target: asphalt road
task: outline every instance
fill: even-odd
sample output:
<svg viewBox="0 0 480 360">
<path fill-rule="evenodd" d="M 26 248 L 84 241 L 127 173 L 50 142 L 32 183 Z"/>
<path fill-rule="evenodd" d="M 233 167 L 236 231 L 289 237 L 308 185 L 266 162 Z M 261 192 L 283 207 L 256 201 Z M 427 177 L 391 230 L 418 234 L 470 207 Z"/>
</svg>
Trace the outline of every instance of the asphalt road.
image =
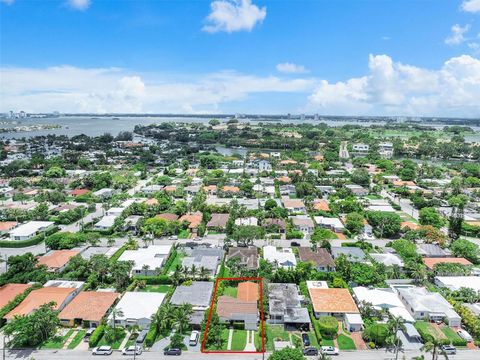
<svg viewBox="0 0 480 360">
<path fill-rule="evenodd" d="M 18 350 L 7 353 L 6 359 L 19 360 L 19 359 L 28 360 L 58 360 L 62 359 L 75 360 L 82 360 L 93 357 L 89 351 L 61 350 L 42 350 L 36 351 L 24 350 L 22 351 Z M 175 357 L 169 356 L 165 356 L 160 352 L 145 352 L 136 358 L 140 360 L 161 359 L 200 360 L 215 359 L 244 360 L 263 360 L 262 354 L 208 354 L 184 352 L 181 356 Z M 374 351 L 370 350 L 368 351 L 358 351 L 344 352 L 331 359 L 348 360 L 391 360 L 395 359 L 394 354 L 383 350 L 378 350 Z M 457 355 L 449 355 L 448 360 L 475 360 L 480 358 L 480 351 L 472 350 L 460 350 Z M 411 359 L 415 356 L 421 355 L 419 351 L 399 353 L 399 359 Z M 110 356 L 105 359 L 116 359 L 131 360 L 134 356 L 124 356 L 119 352 L 115 352 Z M 309 357 L 308 359 L 316 359 L 316 357 Z M 266 360 L 269 354 L 265 354 Z M 438 359 L 444 359 L 440 355 Z M 431 354 L 425 357 L 430 358 Z"/>
</svg>

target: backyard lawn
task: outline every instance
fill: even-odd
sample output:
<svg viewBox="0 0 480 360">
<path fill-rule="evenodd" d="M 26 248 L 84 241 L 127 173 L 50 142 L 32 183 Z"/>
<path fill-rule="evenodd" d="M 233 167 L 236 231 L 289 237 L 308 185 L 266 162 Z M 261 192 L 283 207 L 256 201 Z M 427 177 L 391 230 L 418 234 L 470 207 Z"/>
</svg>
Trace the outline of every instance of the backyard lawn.
<svg viewBox="0 0 480 360">
<path fill-rule="evenodd" d="M 145 288 L 140 290 L 140 291 L 145 292 L 150 292 L 167 293 L 170 291 L 171 287 L 172 286 L 166 285 L 146 285 L 146 287 Z"/>
<path fill-rule="evenodd" d="M 417 321 L 414 325 L 415 327 L 422 336 L 423 339 L 424 335 L 429 335 L 436 339 L 440 341 L 441 340 L 447 338 L 444 333 L 436 329 L 433 325 L 428 322 L 422 321 Z"/>
<path fill-rule="evenodd" d="M 247 331 L 245 330 L 237 330 L 235 329 L 233 333 L 231 348 L 232 351 L 243 351 L 246 345 L 247 335 Z"/>
<path fill-rule="evenodd" d="M 86 331 L 84 330 L 79 330 L 70 343 L 67 347 L 69 349 L 73 349 L 77 347 L 82 341 L 86 333 Z"/>
<path fill-rule="evenodd" d="M 451 328 L 447 326 L 443 326 L 441 329 L 441 330 L 446 337 L 448 338 L 451 343 L 464 341 L 463 340 L 452 328 Z"/>
<path fill-rule="evenodd" d="M 174 272 L 176 270 L 177 266 L 181 265 L 183 257 L 185 256 L 185 253 L 179 251 L 178 250 L 174 259 L 170 265 L 168 270 L 169 274 L 170 272 Z"/>
<path fill-rule="evenodd" d="M 62 349 L 64 344 L 72 334 L 74 330 L 70 328 L 63 336 L 57 335 L 53 337 L 49 340 L 43 343 L 41 346 L 42 349 Z"/>
<path fill-rule="evenodd" d="M 224 295 L 225 295 L 236 298 L 237 296 L 237 288 L 235 287 L 226 287 L 224 290 Z"/>
<path fill-rule="evenodd" d="M 340 334 L 337 339 L 338 346 L 340 350 L 355 350 L 356 348 L 354 341 L 348 336 L 344 334 Z"/>
</svg>

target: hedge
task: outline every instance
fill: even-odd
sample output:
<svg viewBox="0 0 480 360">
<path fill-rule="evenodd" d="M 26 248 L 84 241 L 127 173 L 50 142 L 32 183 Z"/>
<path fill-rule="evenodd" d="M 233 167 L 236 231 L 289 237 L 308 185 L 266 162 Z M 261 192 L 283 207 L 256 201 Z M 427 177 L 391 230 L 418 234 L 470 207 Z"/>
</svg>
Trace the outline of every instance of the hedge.
<svg viewBox="0 0 480 360">
<path fill-rule="evenodd" d="M 154 324 L 152 324 L 145 338 L 145 344 L 147 347 L 151 347 L 154 343 L 156 339 L 157 335 L 156 325 L 155 327 Z"/>
<path fill-rule="evenodd" d="M 89 347 L 93 347 L 97 346 L 98 343 L 102 337 L 104 333 L 105 329 L 105 325 L 103 323 L 96 328 L 92 334 L 89 339 Z"/>
<path fill-rule="evenodd" d="M 28 295 L 33 290 L 41 288 L 42 286 L 41 284 L 35 283 L 30 287 L 26 289 L 23 293 L 19 294 L 2 308 L 0 310 L 0 327 L 2 327 L 5 323 L 6 322 L 4 318 L 7 314 L 20 304 Z"/>
<path fill-rule="evenodd" d="M 331 316 L 323 316 L 318 319 L 318 324 L 319 330 L 322 336 L 328 339 L 333 339 L 337 333 L 338 331 L 338 321 L 335 317 Z"/>
<path fill-rule="evenodd" d="M 176 248 L 173 248 L 173 249 L 170 255 L 165 263 L 163 267 L 164 267 L 163 274 L 168 274 L 168 271 L 171 265 L 175 260 L 178 254 Z"/>
<path fill-rule="evenodd" d="M 55 227 L 50 230 L 46 232 L 35 236 L 33 238 L 26 240 L 4 240 L 0 241 L 0 248 L 19 248 L 31 246 L 36 245 L 44 241 L 46 237 L 58 231 L 58 227 Z"/>
<path fill-rule="evenodd" d="M 116 262 L 126 249 L 127 248 L 126 245 L 124 245 L 121 247 L 111 256 L 110 261 L 111 263 Z"/>
<path fill-rule="evenodd" d="M 167 275 L 151 276 L 138 275 L 133 277 L 135 278 L 133 279 L 138 280 L 144 281 L 149 285 L 160 285 L 164 284 L 167 285 L 172 283 L 171 277 Z"/>
</svg>

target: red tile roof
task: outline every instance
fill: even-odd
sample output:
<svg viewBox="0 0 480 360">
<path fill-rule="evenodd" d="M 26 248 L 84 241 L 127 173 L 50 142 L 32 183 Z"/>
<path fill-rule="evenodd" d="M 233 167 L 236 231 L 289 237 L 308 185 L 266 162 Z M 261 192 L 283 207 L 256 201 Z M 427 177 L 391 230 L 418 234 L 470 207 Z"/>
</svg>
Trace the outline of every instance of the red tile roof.
<svg viewBox="0 0 480 360">
<path fill-rule="evenodd" d="M 82 291 L 61 311 L 58 317 L 63 320 L 69 320 L 80 319 L 90 321 L 101 321 L 107 312 L 113 305 L 120 295 L 119 293 L 111 292 Z"/>
<path fill-rule="evenodd" d="M 4 307 L 6 305 L 18 295 L 21 294 L 31 286 L 28 284 L 7 284 L 1 287 L 0 288 L 0 309 Z"/>
</svg>

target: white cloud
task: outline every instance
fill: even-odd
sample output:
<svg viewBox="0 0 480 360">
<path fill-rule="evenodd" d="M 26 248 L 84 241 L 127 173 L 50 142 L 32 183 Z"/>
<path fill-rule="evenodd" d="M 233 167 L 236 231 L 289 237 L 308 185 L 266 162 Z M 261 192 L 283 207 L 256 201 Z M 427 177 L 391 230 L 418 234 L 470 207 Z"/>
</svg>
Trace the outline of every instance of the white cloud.
<svg viewBox="0 0 480 360">
<path fill-rule="evenodd" d="M 451 34 L 445 39 L 445 43 L 449 45 L 457 45 L 462 43 L 466 40 L 464 36 L 464 34 L 468 32 L 470 28 L 468 24 L 463 27 L 458 24 L 456 24 L 451 27 Z"/>
<path fill-rule="evenodd" d="M 21 109 L 32 112 L 44 112 L 57 110 L 64 112 L 182 112 L 219 112 L 222 104 L 243 101 L 256 94 L 267 93 L 308 93 L 314 90 L 314 80 L 297 78 L 287 80 L 272 76 L 262 77 L 227 71 L 189 77 L 185 80 L 162 74 L 134 74 L 121 69 L 111 68 L 85 69 L 67 66 L 42 69 L 24 68 L 0 68 L 0 77 L 2 81 L 0 88 L 0 111 L 4 112 L 13 109 Z"/>
<path fill-rule="evenodd" d="M 309 98 L 308 110 L 331 114 L 358 115 L 381 115 L 452 116 L 480 116 L 480 60 L 467 55 L 452 58 L 445 62 L 439 70 L 430 70 L 394 62 L 388 55 L 369 56 L 369 73 L 365 76 L 332 83 L 323 80 Z"/>
<path fill-rule="evenodd" d="M 480 12 L 480 0 L 464 0 L 461 6 L 462 10 L 466 12 L 468 12 L 475 13 Z"/>
<path fill-rule="evenodd" d="M 295 74 L 299 74 L 306 73 L 310 72 L 302 65 L 298 65 L 294 63 L 286 62 L 284 63 L 280 63 L 276 65 L 277 72 L 278 71 L 284 73 Z"/>
<path fill-rule="evenodd" d="M 67 0 L 67 4 L 72 8 L 76 10 L 84 11 L 84 10 L 88 9 L 91 4 L 91 0 Z"/>
<path fill-rule="evenodd" d="M 16 1 L 14 0 L 0 0 L 0 3 L 5 3 L 6 5 L 10 5 L 14 3 Z"/>
<path fill-rule="evenodd" d="M 211 11 L 206 20 L 208 24 L 203 27 L 202 30 L 211 33 L 221 32 L 223 31 L 229 33 L 242 30 L 251 31 L 256 24 L 262 22 L 266 16 L 266 7 L 260 8 L 252 3 L 251 0 L 215 0 L 210 4 Z"/>
</svg>

